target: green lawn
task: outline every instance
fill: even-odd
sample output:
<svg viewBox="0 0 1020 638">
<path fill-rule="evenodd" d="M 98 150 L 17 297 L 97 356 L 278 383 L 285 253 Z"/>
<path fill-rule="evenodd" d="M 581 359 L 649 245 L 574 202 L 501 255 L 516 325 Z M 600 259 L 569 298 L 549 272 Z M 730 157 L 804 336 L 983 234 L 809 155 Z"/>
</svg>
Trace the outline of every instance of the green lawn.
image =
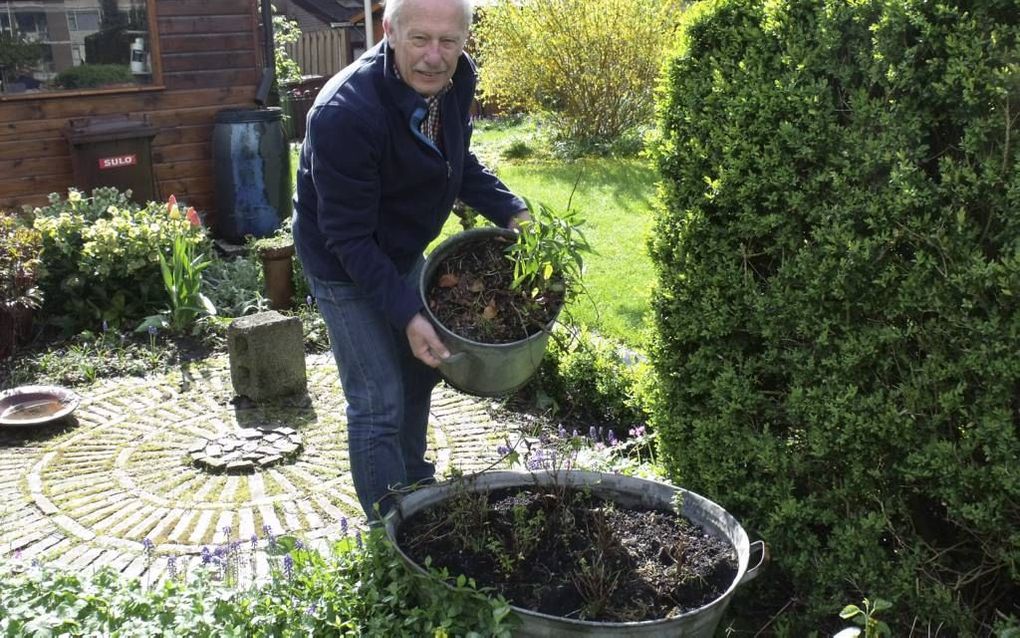
<svg viewBox="0 0 1020 638">
<path fill-rule="evenodd" d="M 514 191 L 531 199 L 544 202 L 557 210 L 565 210 L 568 204 L 586 220 L 586 236 L 597 254 L 587 256 L 584 281 L 589 295 L 580 297 L 566 310 L 574 322 L 594 327 L 601 332 L 635 346 L 641 344 L 653 281 L 652 264 L 647 254 L 646 239 L 651 227 L 651 203 L 654 192 L 654 173 L 645 163 L 635 160 L 591 159 L 566 164 L 551 162 L 501 165 L 499 174 Z M 578 176 L 577 190 L 570 196 Z"/>
</svg>

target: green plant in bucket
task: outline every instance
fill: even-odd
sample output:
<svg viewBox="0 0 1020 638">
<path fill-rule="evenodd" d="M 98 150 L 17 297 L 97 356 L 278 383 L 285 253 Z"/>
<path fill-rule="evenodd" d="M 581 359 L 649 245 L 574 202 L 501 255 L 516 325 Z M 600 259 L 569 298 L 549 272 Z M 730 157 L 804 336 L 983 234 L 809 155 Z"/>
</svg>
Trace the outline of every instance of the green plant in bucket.
<svg viewBox="0 0 1020 638">
<path fill-rule="evenodd" d="M 536 206 L 525 199 L 531 219 L 519 221 L 519 232 L 516 242 L 507 247 L 507 253 L 514 265 L 514 276 L 512 288 L 528 290 L 533 299 L 546 293 L 568 291 L 580 282 L 583 271 L 583 253 L 593 252 L 591 246 L 581 230 L 584 222 L 575 211 L 568 210 L 561 214 L 541 202 Z"/>
</svg>

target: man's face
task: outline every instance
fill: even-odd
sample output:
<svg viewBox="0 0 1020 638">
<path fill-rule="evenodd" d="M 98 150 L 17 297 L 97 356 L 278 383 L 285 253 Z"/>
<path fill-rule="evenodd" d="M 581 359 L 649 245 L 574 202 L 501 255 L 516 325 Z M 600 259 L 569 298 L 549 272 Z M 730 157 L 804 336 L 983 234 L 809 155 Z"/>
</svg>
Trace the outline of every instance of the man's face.
<svg viewBox="0 0 1020 638">
<path fill-rule="evenodd" d="M 423 96 L 435 96 L 449 81 L 455 72 L 458 60 L 467 38 L 467 29 L 460 3 L 449 0 L 407 0 L 401 11 L 398 22 L 394 24 L 387 20 L 383 22 L 384 31 L 395 53 L 395 63 L 402 80 Z"/>
</svg>

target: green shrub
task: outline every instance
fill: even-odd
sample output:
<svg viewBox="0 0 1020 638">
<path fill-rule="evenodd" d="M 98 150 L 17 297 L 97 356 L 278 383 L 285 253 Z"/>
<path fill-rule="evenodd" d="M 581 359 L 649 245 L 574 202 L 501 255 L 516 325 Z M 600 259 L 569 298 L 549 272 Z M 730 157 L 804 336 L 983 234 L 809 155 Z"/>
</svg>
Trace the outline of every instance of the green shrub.
<svg viewBox="0 0 1020 638">
<path fill-rule="evenodd" d="M 128 65 L 104 64 L 84 64 L 68 68 L 58 74 L 54 81 L 57 86 L 67 89 L 74 89 L 95 88 L 111 84 L 135 83 L 135 78 Z"/>
<path fill-rule="evenodd" d="M 34 227 L 43 234 L 43 248 L 40 284 L 45 296 L 44 313 L 55 323 L 71 334 L 86 329 L 97 330 L 103 320 L 112 328 L 133 327 L 134 323 L 163 309 L 167 302 L 159 264 L 159 253 L 169 256 L 175 236 L 183 235 L 194 245 L 206 249 L 206 240 L 201 228 L 166 203 L 155 202 L 139 207 L 113 188 L 98 188 L 89 198 L 72 189 L 65 200 L 56 194 L 50 194 L 50 205 L 34 210 Z"/>
<path fill-rule="evenodd" d="M 622 433 L 647 421 L 646 400 L 643 392 L 642 380 L 646 373 L 646 367 L 642 362 L 625 361 L 620 346 L 583 328 L 569 328 L 554 333 L 536 378 L 528 391 L 539 396 L 541 405 L 551 406 L 556 416 L 580 424 L 602 426 L 606 425 Z"/>
<path fill-rule="evenodd" d="M 832 624 L 833 602 L 877 596 L 894 604 L 885 620 L 904 635 L 912 623 L 954 635 L 987 635 L 996 615 L 1020 599 L 1020 489 L 1018 427 L 1020 423 L 1020 186 L 1016 126 L 1020 105 L 1018 74 L 1020 17 L 1012 1 L 825 0 L 710 0 L 690 10 L 676 52 L 665 69 L 660 104 L 661 140 L 656 151 L 664 202 L 651 247 L 660 278 L 654 301 L 656 336 L 651 355 L 663 385 L 654 416 L 664 461 L 674 480 L 723 504 L 773 549 L 771 574 L 748 588 L 747 596 L 791 607 L 776 621 L 798 636 Z"/>
</svg>

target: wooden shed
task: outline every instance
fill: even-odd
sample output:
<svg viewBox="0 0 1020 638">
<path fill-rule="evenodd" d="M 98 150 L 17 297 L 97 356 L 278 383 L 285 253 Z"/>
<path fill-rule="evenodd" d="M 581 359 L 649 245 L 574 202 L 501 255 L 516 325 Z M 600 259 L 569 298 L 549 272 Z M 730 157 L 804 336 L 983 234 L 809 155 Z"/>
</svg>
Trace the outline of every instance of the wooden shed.
<svg viewBox="0 0 1020 638">
<path fill-rule="evenodd" d="M 256 95 L 265 61 L 259 0 L 0 0 L 0 193 L 0 211 L 44 203 L 50 192 L 65 192 L 73 183 L 71 152 L 65 131 L 72 119 L 126 114 L 146 118 L 154 130 L 151 147 L 156 196 L 163 199 L 172 194 L 211 214 L 215 206 L 211 140 L 215 114 L 226 107 L 256 107 Z M 88 86 L 78 80 L 87 65 L 109 67 L 127 76 Z M 17 52 L 27 48 L 40 54 L 35 63 L 18 62 Z"/>
</svg>

